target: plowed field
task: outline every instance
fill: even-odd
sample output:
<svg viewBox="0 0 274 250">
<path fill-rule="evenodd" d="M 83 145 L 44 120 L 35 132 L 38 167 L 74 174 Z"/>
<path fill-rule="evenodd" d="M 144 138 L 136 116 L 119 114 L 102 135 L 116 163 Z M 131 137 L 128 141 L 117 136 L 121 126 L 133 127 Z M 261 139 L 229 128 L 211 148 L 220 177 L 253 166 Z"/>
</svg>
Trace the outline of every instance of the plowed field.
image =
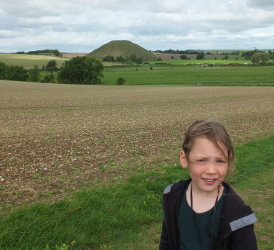
<svg viewBox="0 0 274 250">
<path fill-rule="evenodd" d="M 0 201 L 4 208 L 45 199 L 59 199 L 72 190 L 124 180 L 127 176 L 156 168 L 163 164 L 171 166 L 178 163 L 178 154 L 180 147 L 182 132 L 196 119 L 215 117 L 226 125 L 235 145 L 272 134 L 274 121 L 274 87 L 206 87 L 158 86 L 80 86 L 0 81 L 0 98 L 1 102 L 0 123 L 0 184 L 1 190 Z"/>
</svg>

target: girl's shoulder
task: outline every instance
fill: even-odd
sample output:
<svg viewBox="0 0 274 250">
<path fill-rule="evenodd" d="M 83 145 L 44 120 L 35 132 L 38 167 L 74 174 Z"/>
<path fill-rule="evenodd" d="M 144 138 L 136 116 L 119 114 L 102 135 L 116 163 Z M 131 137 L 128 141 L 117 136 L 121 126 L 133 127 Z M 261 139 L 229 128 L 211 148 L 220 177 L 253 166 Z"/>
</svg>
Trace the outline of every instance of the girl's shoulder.
<svg viewBox="0 0 274 250">
<path fill-rule="evenodd" d="M 226 188 L 225 201 L 224 208 L 224 212 L 227 217 L 228 220 L 236 220 L 237 218 L 241 218 L 247 216 L 246 219 L 252 218 L 253 223 L 256 222 L 257 218 L 255 217 L 254 216 L 253 212 L 250 206 L 246 205 L 244 201 L 234 190 L 228 183 L 223 183 L 224 187 Z"/>
<path fill-rule="evenodd" d="M 171 184 L 167 186 L 164 190 L 164 193 L 162 194 L 167 194 L 175 192 L 184 190 L 188 185 L 191 181 L 191 179 L 187 179 L 189 180 L 182 180 L 176 183 Z"/>
</svg>

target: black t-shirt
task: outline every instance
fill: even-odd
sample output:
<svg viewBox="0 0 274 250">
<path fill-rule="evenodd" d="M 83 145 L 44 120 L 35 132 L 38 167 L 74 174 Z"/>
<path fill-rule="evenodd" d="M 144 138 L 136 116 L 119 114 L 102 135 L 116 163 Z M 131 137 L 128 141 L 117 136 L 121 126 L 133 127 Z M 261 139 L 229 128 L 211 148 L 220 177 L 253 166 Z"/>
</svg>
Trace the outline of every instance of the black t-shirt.
<svg viewBox="0 0 274 250">
<path fill-rule="evenodd" d="M 225 200 L 224 194 L 218 201 L 216 207 L 215 216 L 214 213 L 214 207 L 208 211 L 203 213 L 198 213 L 194 212 L 187 202 L 186 197 L 186 188 L 182 199 L 179 211 L 178 219 L 179 239 L 180 250 L 210 250 L 212 230 L 214 231 L 213 236 L 211 249 L 218 243 L 220 234 L 220 224 L 221 210 Z M 200 242 L 202 247 L 201 249 L 198 238 L 199 234 Z M 197 230 L 195 224 L 196 220 Z M 214 223 L 213 220 L 213 214 L 214 216 Z"/>
</svg>

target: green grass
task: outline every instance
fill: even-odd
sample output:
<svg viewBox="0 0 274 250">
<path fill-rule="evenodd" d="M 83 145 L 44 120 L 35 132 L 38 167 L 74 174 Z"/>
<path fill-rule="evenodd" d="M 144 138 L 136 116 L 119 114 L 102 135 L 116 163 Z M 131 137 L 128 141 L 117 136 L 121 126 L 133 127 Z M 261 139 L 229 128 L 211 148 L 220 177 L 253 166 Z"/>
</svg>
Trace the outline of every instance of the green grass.
<svg viewBox="0 0 274 250">
<path fill-rule="evenodd" d="M 256 86 L 261 85 L 270 85 L 274 83 L 273 76 L 273 66 L 251 67 L 209 67 L 203 68 L 199 66 L 152 66 L 152 70 L 150 69 L 151 65 L 143 65 L 145 66 L 127 67 L 109 67 L 105 68 L 103 82 L 111 85 L 116 83 L 117 78 L 122 77 L 126 80 L 126 85 L 159 84 L 183 84 L 194 85 L 201 83 L 204 85 L 227 85 L 231 86 L 246 85 Z"/>
<path fill-rule="evenodd" d="M 188 177 L 187 171 L 178 166 L 159 166 L 157 172 L 144 173 L 131 177 L 128 181 L 101 188 L 94 188 L 75 193 L 73 197 L 50 204 L 41 203 L 24 208 L 6 215 L 2 215 L 0 219 L 1 226 L 0 231 L 0 249 L 44 249 L 47 245 L 54 247 L 64 243 L 68 245 L 75 241 L 73 249 L 150 249 L 157 249 L 160 234 L 162 217 L 161 204 L 161 197 L 164 187 L 169 184 Z M 251 205 L 259 219 L 255 227 L 259 245 L 259 249 L 272 249 L 274 242 L 273 232 L 274 224 L 273 215 L 274 211 L 273 202 L 273 158 L 274 136 L 238 146 L 236 150 L 238 161 L 237 174 L 229 180 L 233 186 L 242 196 L 247 204 Z"/>
</svg>

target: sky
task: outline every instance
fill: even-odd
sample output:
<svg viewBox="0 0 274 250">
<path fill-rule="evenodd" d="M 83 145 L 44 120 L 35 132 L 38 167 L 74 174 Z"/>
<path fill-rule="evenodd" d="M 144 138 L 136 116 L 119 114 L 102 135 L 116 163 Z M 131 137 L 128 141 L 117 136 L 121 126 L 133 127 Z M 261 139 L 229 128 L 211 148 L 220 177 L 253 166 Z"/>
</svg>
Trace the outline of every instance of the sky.
<svg viewBox="0 0 274 250">
<path fill-rule="evenodd" d="M 61 52 L 69 52 L 88 53 L 113 40 L 127 40 L 137 44 L 148 50 L 166 50 L 170 49 L 181 50 L 193 49 L 208 50 L 235 50 L 274 49 L 274 0 L 156 0 L 38 0 L 0 0 L 0 51 L 5 53 L 46 49 L 57 49 Z"/>
</svg>

